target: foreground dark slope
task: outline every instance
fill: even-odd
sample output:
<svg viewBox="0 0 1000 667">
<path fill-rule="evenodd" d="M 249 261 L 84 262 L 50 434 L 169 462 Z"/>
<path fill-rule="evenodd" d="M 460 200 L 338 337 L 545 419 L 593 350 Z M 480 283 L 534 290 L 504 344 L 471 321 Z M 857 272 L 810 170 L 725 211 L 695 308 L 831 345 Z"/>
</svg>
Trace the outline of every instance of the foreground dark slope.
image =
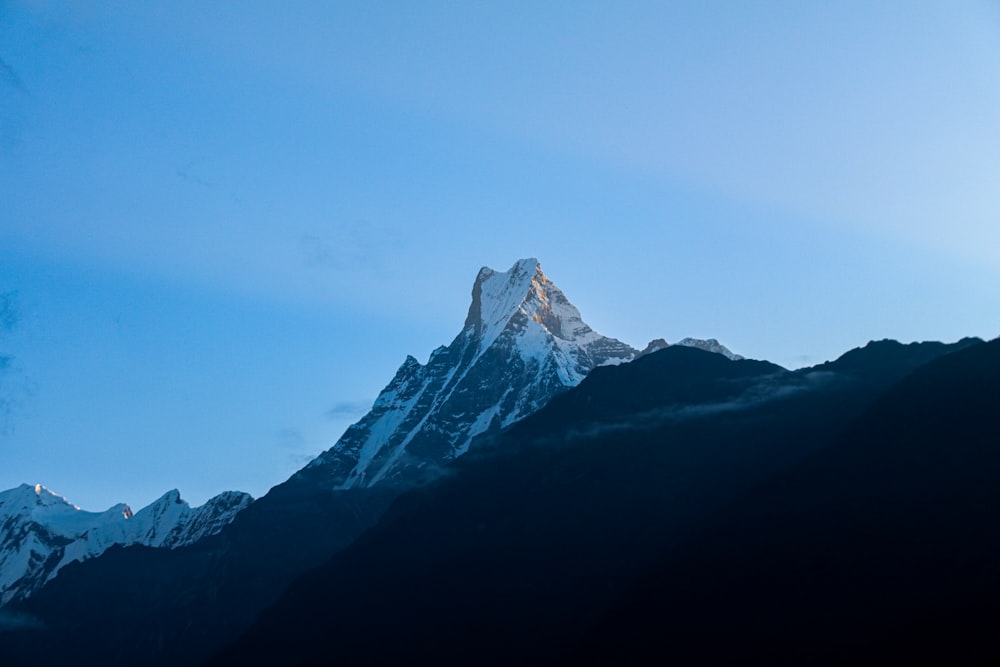
<svg viewBox="0 0 1000 667">
<path fill-rule="evenodd" d="M 440 663 L 546 662 L 567 653 L 655 560 L 698 530 L 700 525 L 755 486 L 827 445 L 832 436 L 869 406 L 880 393 L 922 363 L 973 341 L 955 345 L 875 343 L 815 369 L 792 373 L 766 362 L 734 361 L 695 349 L 672 347 L 623 366 L 598 368 L 577 388 L 552 400 L 546 408 L 479 446 L 453 465 L 453 476 L 399 499 L 375 528 L 320 569 L 300 579 L 242 640 L 211 662 L 218 665 L 264 663 L 299 664 L 384 664 L 434 660 Z"/>
<path fill-rule="evenodd" d="M 698 537 L 661 563 L 635 587 L 609 618 L 593 627 L 580 651 L 567 653 L 565 663 L 664 664 L 1000 664 L 1000 526 L 1000 339 L 951 354 L 923 367 L 888 392 L 828 448 L 762 486 L 704 526 Z"/>
<path fill-rule="evenodd" d="M 300 480 L 277 487 L 240 514 L 234 523 L 216 535 L 175 551 L 143 547 L 113 548 L 96 559 L 70 565 L 33 597 L 4 613 L 25 616 L 41 624 L 42 628 L 0 633 L 0 662 L 7 665 L 23 659 L 37 665 L 194 665 L 243 633 L 261 609 L 273 602 L 297 575 L 323 562 L 374 523 L 396 495 L 391 489 L 367 490 L 334 493 L 320 484 L 306 485 Z"/>
</svg>

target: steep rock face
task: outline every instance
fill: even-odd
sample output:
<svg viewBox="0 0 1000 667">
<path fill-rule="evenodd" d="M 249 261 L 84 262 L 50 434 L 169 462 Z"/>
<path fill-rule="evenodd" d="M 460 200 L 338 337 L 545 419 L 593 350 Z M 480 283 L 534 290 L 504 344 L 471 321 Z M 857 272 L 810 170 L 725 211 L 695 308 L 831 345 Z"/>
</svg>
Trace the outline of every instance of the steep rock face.
<svg viewBox="0 0 1000 667">
<path fill-rule="evenodd" d="M 41 485 L 23 485 L 0 493 L 0 605 L 29 596 L 54 577 L 68 563 L 98 556 L 113 545 L 142 544 L 148 546 L 174 548 L 185 545 L 217 532 L 253 501 L 247 493 L 227 492 L 213 498 L 199 508 L 191 508 L 174 489 L 134 514 L 127 504 L 118 504 L 103 512 L 86 512 Z"/>
<path fill-rule="evenodd" d="M 524 259 L 504 273 L 485 267 L 480 270 L 472 289 L 472 301 L 463 329 L 449 346 L 435 349 L 425 366 L 409 356 L 379 396 L 369 414 L 348 429 L 340 440 L 306 469 L 305 474 L 321 474 L 336 488 L 357 488 L 383 484 L 410 484 L 467 451 L 472 437 L 489 430 L 504 427 L 542 407 L 552 396 L 579 383 L 594 367 L 630 361 L 638 352 L 625 343 L 600 335 L 583 322 L 579 312 L 542 271 L 537 259 Z"/>
</svg>

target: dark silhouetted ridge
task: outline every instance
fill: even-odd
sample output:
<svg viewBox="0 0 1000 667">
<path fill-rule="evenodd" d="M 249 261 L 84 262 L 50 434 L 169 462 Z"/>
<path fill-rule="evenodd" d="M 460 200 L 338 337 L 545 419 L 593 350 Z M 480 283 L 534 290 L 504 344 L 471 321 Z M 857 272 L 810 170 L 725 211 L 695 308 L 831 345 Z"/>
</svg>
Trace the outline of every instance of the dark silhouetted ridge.
<svg viewBox="0 0 1000 667">
<path fill-rule="evenodd" d="M 584 663 L 603 657 L 609 665 L 640 662 L 644 655 L 680 656 L 682 665 L 697 662 L 702 641 L 722 645 L 741 634 L 742 615 L 732 615 L 730 626 L 711 625 L 718 606 L 731 605 L 719 571 L 740 571 L 741 549 L 753 554 L 753 523 L 767 518 L 761 538 L 781 540 L 784 515 L 804 516 L 799 499 L 819 498 L 828 477 L 886 482 L 892 478 L 887 457 L 860 438 L 896 400 L 903 411 L 921 394 L 897 384 L 924 360 L 959 358 L 958 346 L 919 345 L 882 348 L 877 344 L 845 369 L 836 366 L 791 372 L 765 362 L 735 361 L 696 349 L 670 347 L 624 365 L 596 369 L 579 385 L 504 432 L 481 439 L 439 482 L 400 497 L 372 530 L 320 568 L 298 580 L 240 641 L 209 662 L 213 665 L 240 665 L 252 660 L 304 665 L 336 660 L 348 664 L 511 664 Z M 697 550 L 727 538 L 731 517 L 743 516 L 762 496 L 773 499 L 750 521 L 738 521 L 750 545 L 740 542 L 720 556 Z M 768 609 L 766 583 L 733 604 L 749 613 L 756 603 Z M 645 598 L 640 591 L 660 584 L 663 574 L 661 595 Z M 756 626 L 765 638 L 781 628 L 762 624 Z M 837 464 L 828 471 L 816 462 L 831 455 Z M 809 570 L 810 561 L 794 561 L 788 567 Z M 803 506 L 819 510 L 826 506 L 817 500 Z M 840 525 L 834 523 L 817 530 L 819 535 Z M 934 391 L 949 393 L 950 380 Z M 944 412 L 946 424 L 960 414 Z M 760 564 L 774 555 L 762 550 Z"/>
</svg>

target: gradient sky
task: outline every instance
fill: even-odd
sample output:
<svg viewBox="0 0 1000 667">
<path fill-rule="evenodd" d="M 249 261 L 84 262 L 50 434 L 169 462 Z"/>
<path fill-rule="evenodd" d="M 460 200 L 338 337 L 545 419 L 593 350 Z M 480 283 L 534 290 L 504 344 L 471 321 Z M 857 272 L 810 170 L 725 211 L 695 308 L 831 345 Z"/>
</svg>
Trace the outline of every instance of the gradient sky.
<svg viewBox="0 0 1000 667">
<path fill-rule="evenodd" d="M 640 347 L 653 338 L 716 337 L 739 353 L 794 367 L 821 362 L 872 339 L 939 340 L 1000 335 L 1000 5 L 996 2 L 315 2 L 39 2 L 0 1 L 0 489 L 38 481 L 89 510 L 124 501 L 138 508 L 175 486 L 194 505 L 227 488 L 262 494 L 331 444 L 365 410 L 408 353 L 421 359 L 459 333 L 479 266 L 505 270 L 521 257 L 535 256 L 595 329 Z"/>
</svg>

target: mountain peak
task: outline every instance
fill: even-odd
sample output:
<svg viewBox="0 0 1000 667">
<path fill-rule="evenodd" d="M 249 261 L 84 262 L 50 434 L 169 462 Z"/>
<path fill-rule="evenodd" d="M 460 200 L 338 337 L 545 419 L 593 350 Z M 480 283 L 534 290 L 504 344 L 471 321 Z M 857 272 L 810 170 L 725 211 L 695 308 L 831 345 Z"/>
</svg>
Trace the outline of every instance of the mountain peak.
<svg viewBox="0 0 1000 667">
<path fill-rule="evenodd" d="M 182 499 L 178 489 L 174 488 L 164 493 L 161 497 L 154 501 L 153 505 L 184 504 L 188 504 Z"/>
<path fill-rule="evenodd" d="M 745 358 L 741 356 L 732 352 L 724 345 L 714 338 L 706 339 L 698 339 L 689 337 L 677 342 L 676 345 L 696 348 L 706 351 L 720 354 L 732 360 L 741 360 Z"/>
<path fill-rule="evenodd" d="M 474 282 L 472 290 L 472 300 L 464 327 L 478 336 L 489 336 L 490 331 L 503 326 L 517 311 L 523 302 L 528 299 L 533 282 L 547 280 L 537 259 L 529 258 L 519 260 L 507 272 L 501 272 L 485 266 L 480 269 Z"/>
<path fill-rule="evenodd" d="M 638 351 L 618 340 L 600 335 L 583 322 L 577 309 L 543 272 L 537 258 L 519 259 L 509 270 L 503 272 L 482 266 L 473 283 L 471 303 L 463 329 L 449 346 L 435 349 L 425 366 L 408 357 L 376 400 L 371 412 L 351 427 L 332 448 L 315 459 L 308 467 L 321 483 L 338 488 L 368 487 L 385 482 L 408 485 L 466 451 L 473 437 L 492 428 L 503 427 L 537 410 L 556 394 L 579 383 L 594 367 L 632 360 Z"/>
<path fill-rule="evenodd" d="M 480 269 L 472 289 L 472 299 L 464 330 L 476 338 L 479 350 L 485 350 L 505 333 L 525 339 L 550 336 L 560 341 L 586 346 L 604 337 L 592 330 L 582 319 L 579 311 L 544 273 L 538 260 L 534 258 L 520 259 L 507 272 L 500 272 L 487 267 Z M 627 357 L 635 356 L 635 350 L 625 346 L 630 353 L 616 356 Z M 532 335 L 531 329 L 540 329 Z"/>
<path fill-rule="evenodd" d="M 70 503 L 63 497 L 52 491 L 41 484 L 31 484 L 23 483 L 14 488 L 0 492 L 0 513 L 8 513 L 16 511 L 25 512 L 44 512 L 48 508 L 59 508 L 63 507 L 69 510 L 80 509 Z"/>
<path fill-rule="evenodd" d="M 185 545 L 219 531 L 252 501 L 249 495 L 236 492 L 227 492 L 210 500 L 200 508 L 191 509 L 176 489 L 169 491 L 151 504 L 135 513 L 124 503 L 119 503 L 101 512 L 84 511 L 61 496 L 40 484 L 22 484 L 17 487 L 0 493 L 0 524 L 5 528 L 0 537 L 0 606 L 17 599 L 29 596 L 57 574 L 62 567 L 71 562 L 83 560 L 99 555 L 115 543 L 124 546 L 135 544 L 171 548 Z"/>
</svg>

